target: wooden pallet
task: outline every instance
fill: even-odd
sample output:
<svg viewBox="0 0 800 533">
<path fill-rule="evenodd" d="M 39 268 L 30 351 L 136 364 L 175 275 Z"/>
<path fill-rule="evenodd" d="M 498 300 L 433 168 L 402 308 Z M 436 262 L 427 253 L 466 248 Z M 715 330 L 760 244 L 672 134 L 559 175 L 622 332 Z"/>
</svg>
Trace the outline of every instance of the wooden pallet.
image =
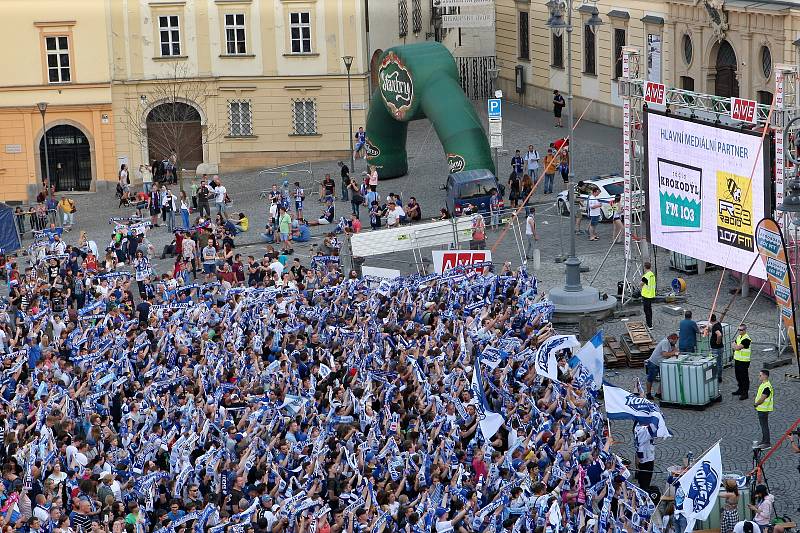
<svg viewBox="0 0 800 533">
<path fill-rule="evenodd" d="M 634 344 L 639 345 L 645 345 L 650 344 L 654 341 L 644 322 L 638 321 L 627 321 L 625 324 L 629 336 Z"/>
<path fill-rule="evenodd" d="M 637 344 L 633 342 L 630 335 L 624 334 L 621 338 L 621 344 L 626 356 L 626 362 L 628 367 L 635 368 L 639 368 L 643 366 L 645 361 L 649 358 L 655 345 L 652 342 L 647 344 Z"/>
<path fill-rule="evenodd" d="M 605 368 L 615 368 L 625 366 L 627 363 L 626 355 L 619 341 L 615 336 L 606 336 L 604 340 L 604 362 Z"/>
</svg>

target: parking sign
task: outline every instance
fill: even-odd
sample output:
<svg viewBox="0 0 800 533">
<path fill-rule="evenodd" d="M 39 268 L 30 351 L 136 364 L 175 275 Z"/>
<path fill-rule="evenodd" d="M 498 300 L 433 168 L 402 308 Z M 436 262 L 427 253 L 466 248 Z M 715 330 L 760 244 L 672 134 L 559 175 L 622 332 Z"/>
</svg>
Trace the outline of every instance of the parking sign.
<svg viewBox="0 0 800 533">
<path fill-rule="evenodd" d="M 493 119 L 498 119 L 502 118 L 501 99 L 497 98 L 488 99 L 488 118 Z"/>
</svg>

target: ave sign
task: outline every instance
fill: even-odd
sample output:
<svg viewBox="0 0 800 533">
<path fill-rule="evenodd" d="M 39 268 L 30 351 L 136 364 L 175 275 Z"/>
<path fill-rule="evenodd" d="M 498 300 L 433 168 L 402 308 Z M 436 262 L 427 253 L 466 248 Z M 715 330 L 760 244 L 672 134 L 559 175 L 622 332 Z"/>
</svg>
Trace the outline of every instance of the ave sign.
<svg viewBox="0 0 800 533">
<path fill-rule="evenodd" d="M 665 86 L 666 85 L 649 81 L 645 83 L 644 98 L 645 102 L 658 105 L 665 105 Z"/>
<path fill-rule="evenodd" d="M 733 97 L 731 100 L 731 119 L 751 123 L 756 123 L 756 113 L 757 101 L 749 100 Z"/>
</svg>

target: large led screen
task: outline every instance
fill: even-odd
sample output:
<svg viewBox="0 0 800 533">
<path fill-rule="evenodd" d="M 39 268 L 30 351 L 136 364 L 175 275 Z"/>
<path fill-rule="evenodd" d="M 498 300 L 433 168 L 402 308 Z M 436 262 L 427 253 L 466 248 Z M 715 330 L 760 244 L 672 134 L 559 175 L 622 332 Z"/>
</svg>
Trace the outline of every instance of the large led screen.
<svg viewBox="0 0 800 533">
<path fill-rule="evenodd" d="M 760 134 L 709 125 L 651 111 L 646 114 L 646 150 L 650 240 L 655 245 L 740 272 L 746 272 L 752 267 L 750 274 L 765 279 L 766 275 L 762 262 L 758 261 L 754 238 L 755 227 L 765 214 L 765 152 Z"/>
</svg>

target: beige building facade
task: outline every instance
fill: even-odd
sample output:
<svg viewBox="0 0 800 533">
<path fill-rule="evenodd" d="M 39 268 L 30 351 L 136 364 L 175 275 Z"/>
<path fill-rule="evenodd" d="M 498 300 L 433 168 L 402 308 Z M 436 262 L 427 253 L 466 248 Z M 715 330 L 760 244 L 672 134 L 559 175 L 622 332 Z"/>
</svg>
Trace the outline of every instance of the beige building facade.
<svg viewBox="0 0 800 533">
<path fill-rule="evenodd" d="M 35 196 L 46 180 L 59 191 L 87 191 L 101 189 L 116 181 L 116 160 L 114 152 L 114 131 L 108 51 L 109 47 L 106 3 L 102 1 L 65 2 L 57 0 L 3 0 L 0 42 L 6 51 L 0 86 L 0 202 L 26 202 Z M 38 107 L 38 103 L 46 103 L 44 122 Z M 47 134 L 47 162 L 45 156 L 45 130 Z"/>
<path fill-rule="evenodd" d="M 363 26 L 363 0 L 110 0 L 113 60 L 112 79 L 117 156 L 136 168 L 140 163 L 163 159 L 175 150 L 179 166 L 191 171 L 201 162 L 217 164 L 223 172 L 266 167 L 298 161 L 347 157 L 349 152 L 348 95 L 347 70 L 342 56 L 352 56 L 351 81 L 353 128 L 364 124 L 367 104 L 367 51 Z"/>
<path fill-rule="evenodd" d="M 800 36 L 800 4 L 788 1 L 724 0 L 630 0 L 583 2 L 575 0 L 573 15 L 572 56 L 573 91 L 576 117 L 585 111 L 585 119 L 620 126 L 622 117 L 618 80 L 621 76 L 621 46 L 637 46 L 642 52 L 642 77 L 674 87 L 725 96 L 737 96 L 767 102 L 771 100 L 774 84 L 774 64 L 797 61 L 797 41 Z M 550 16 L 546 2 L 539 0 L 496 0 L 498 62 L 500 69 L 500 84 L 507 96 L 525 105 L 550 108 L 553 89 L 567 92 L 567 34 L 565 30 L 553 31 L 546 24 Z M 605 24 L 593 29 L 586 24 L 595 12 Z"/>
</svg>

